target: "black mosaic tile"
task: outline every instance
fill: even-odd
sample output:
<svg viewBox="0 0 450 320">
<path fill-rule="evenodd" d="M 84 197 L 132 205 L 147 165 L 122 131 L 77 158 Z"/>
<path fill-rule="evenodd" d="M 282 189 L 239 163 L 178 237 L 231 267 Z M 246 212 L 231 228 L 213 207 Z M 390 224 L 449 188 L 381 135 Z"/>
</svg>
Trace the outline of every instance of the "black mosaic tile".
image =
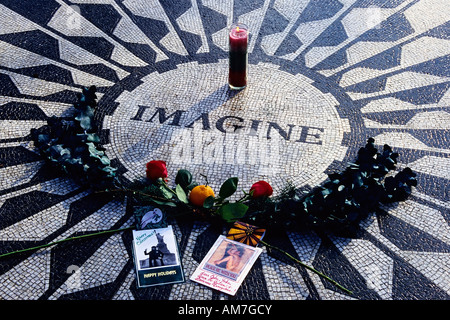
<svg viewBox="0 0 450 320">
<path fill-rule="evenodd" d="M 449 295 L 425 277 L 419 272 L 406 263 L 402 263 L 401 261 L 394 261 L 394 275 L 393 298 L 396 300 L 449 300 Z"/>
<path fill-rule="evenodd" d="M 254 301 L 263 300 L 270 300 L 270 295 L 267 289 L 267 286 L 263 274 L 261 262 L 258 260 L 250 271 L 249 275 L 243 282 L 241 287 L 238 291 L 235 296 L 229 300 L 250 300 Z"/>
<path fill-rule="evenodd" d="M 93 64 L 89 65 L 79 66 L 79 69 L 85 72 L 92 74 L 94 74 L 102 78 L 109 80 L 113 82 L 117 82 L 119 79 L 116 73 L 110 68 L 102 64 Z"/>
<path fill-rule="evenodd" d="M 55 65 L 49 64 L 51 65 L 35 66 L 36 67 L 21 68 L 14 70 L 17 72 L 31 77 L 48 81 L 53 82 L 69 85 L 73 85 L 74 83 L 72 75 L 69 70 L 60 67 Z"/>
<path fill-rule="evenodd" d="M 0 74 L 0 82 L 1 80 L 0 92 L 2 95 L 9 96 L 19 96 L 20 94 L 20 92 L 16 87 L 10 77 L 4 74 Z"/>
<path fill-rule="evenodd" d="M 359 273 L 347 262 L 345 257 L 335 248 L 329 244 L 325 244 L 320 247 L 313 264 L 313 267 L 326 275 L 333 275 L 332 279 L 353 292 L 353 296 L 358 299 L 367 300 L 380 300 L 379 294 L 367 287 L 365 279 L 361 277 Z M 344 293 L 324 279 L 321 279 L 323 285 L 327 289 Z"/>
<path fill-rule="evenodd" d="M 33 104 L 17 102 L 10 102 L 0 106 L 0 119 L 3 120 L 9 119 L 12 120 L 45 120 L 48 118 L 45 114 L 37 105 Z"/>
<path fill-rule="evenodd" d="M 80 14 L 91 22 L 104 32 L 111 34 L 117 25 L 121 18 L 120 14 L 110 5 L 106 4 L 79 4 Z"/>
<path fill-rule="evenodd" d="M 314 21 L 329 18 L 335 14 L 343 7 L 342 3 L 334 1 L 328 0 L 324 1 L 316 0 L 311 0 L 301 14 L 300 18 L 303 22 Z"/>
<path fill-rule="evenodd" d="M 442 84 L 430 85 L 415 89 L 401 91 L 397 93 L 392 94 L 393 97 L 416 104 L 421 105 L 419 104 L 435 103 L 440 100 L 445 93 L 449 87 L 449 83 L 440 83 Z"/>
<path fill-rule="evenodd" d="M 22 33 L 9 34 L 0 36 L 0 40 L 4 41 L 16 46 L 52 59 L 57 60 L 59 59 L 59 50 L 58 41 L 52 37 L 39 30 L 32 30 L 34 31 L 20 32 Z"/>
<path fill-rule="evenodd" d="M 95 37 L 86 37 L 72 36 L 67 39 L 80 47 L 94 54 L 103 59 L 108 60 L 110 57 L 115 47 L 109 42 L 103 38 Z"/>
<path fill-rule="evenodd" d="M 417 190 L 421 192 L 425 192 L 431 195 L 437 199 L 444 201 L 449 201 L 450 197 L 450 188 L 448 182 L 448 180 L 430 175 L 422 173 L 417 173 L 417 179 L 419 184 Z"/>
<path fill-rule="evenodd" d="M 362 35 L 360 38 L 361 41 L 395 41 L 412 34 L 414 30 L 406 18 L 403 13 L 393 15 L 384 21 L 378 26 L 375 28 L 370 30 Z"/>
<path fill-rule="evenodd" d="M 341 65 L 343 64 L 348 60 L 344 51 L 338 51 L 329 57 L 324 61 L 320 63 L 313 68 L 316 70 L 322 70 L 340 66 Z M 326 39 L 323 41 L 327 41 L 331 39 Z M 325 43 L 324 46 L 328 46 Z"/>
<path fill-rule="evenodd" d="M 95 239 L 75 240 L 79 243 L 63 243 L 52 249 L 51 253 L 52 259 L 51 257 L 52 263 L 50 273 L 49 288 L 46 294 L 44 293 L 43 297 L 48 296 L 59 288 L 72 274 L 72 269 L 76 269 L 83 265 L 89 256 L 90 256 L 105 242 L 105 238 L 99 237 Z M 89 289 L 87 293 L 83 293 L 83 291 L 75 293 L 75 297 L 81 298 L 82 297 L 88 298 Z M 77 233 L 70 236 L 80 236 L 87 233 Z M 73 298 L 70 294 L 67 298 Z M 101 298 L 97 295 L 97 299 Z M 103 295 L 105 293 L 106 289 L 102 294 Z"/>
<path fill-rule="evenodd" d="M 431 235 L 393 216 L 387 214 L 378 217 L 378 221 L 380 226 L 381 234 L 387 238 L 395 245 L 399 248 L 404 251 L 434 252 L 450 252 L 450 246 L 435 238 Z"/>
<path fill-rule="evenodd" d="M 25 5 L 23 3 L 12 0 L 2 0 L 2 4 L 4 5 L 25 17 L 41 25 L 46 25 L 51 19 L 54 13 L 59 7 L 58 1 L 50 0 L 51 1 L 43 0 L 37 0 L 33 3 L 32 7 Z M 39 11 L 34 9 L 39 8 Z"/>
<path fill-rule="evenodd" d="M 269 8 L 264 18 L 262 27 L 263 33 L 264 34 L 270 34 L 278 32 L 280 32 L 286 28 L 288 23 L 288 21 L 279 13 L 274 9 L 273 8 Z"/>
<path fill-rule="evenodd" d="M 401 47 L 394 47 L 394 48 L 387 50 L 376 55 L 366 60 L 359 64 L 359 66 L 364 67 L 375 69 L 389 69 L 399 65 L 401 57 Z"/>
<path fill-rule="evenodd" d="M 169 31 L 166 25 L 162 21 L 144 17 L 137 16 L 135 19 L 137 24 L 145 34 L 155 42 L 159 42 Z"/>
<path fill-rule="evenodd" d="M 19 221 L 31 216 L 60 202 L 66 198 L 65 196 L 55 195 L 37 191 L 33 191 L 8 199 L 4 202 L 0 209 L 1 221 L 2 228 L 10 226 Z"/>
<path fill-rule="evenodd" d="M 32 162 L 41 160 L 41 157 L 35 153 L 21 146 L 15 147 L 8 147 L 0 148 L 0 162 L 4 168 L 4 166 L 12 166 L 20 164 Z"/>
</svg>

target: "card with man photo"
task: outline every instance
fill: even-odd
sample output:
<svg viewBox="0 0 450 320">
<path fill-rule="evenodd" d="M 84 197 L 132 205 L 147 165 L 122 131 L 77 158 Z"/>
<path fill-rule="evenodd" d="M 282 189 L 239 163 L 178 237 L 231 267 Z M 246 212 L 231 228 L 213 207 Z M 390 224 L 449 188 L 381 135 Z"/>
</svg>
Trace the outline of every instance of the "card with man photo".
<svg viewBox="0 0 450 320">
<path fill-rule="evenodd" d="M 244 244 L 233 240 L 227 239 L 224 235 L 219 237 L 191 277 L 191 280 L 231 295 L 235 294 L 256 260 L 262 251 L 262 249 Z"/>
<path fill-rule="evenodd" d="M 184 275 L 179 254 L 177 241 L 171 225 L 164 228 L 137 230 L 133 230 L 133 248 L 134 260 L 137 276 L 138 287 L 142 287 L 180 282 L 184 282 Z"/>
</svg>

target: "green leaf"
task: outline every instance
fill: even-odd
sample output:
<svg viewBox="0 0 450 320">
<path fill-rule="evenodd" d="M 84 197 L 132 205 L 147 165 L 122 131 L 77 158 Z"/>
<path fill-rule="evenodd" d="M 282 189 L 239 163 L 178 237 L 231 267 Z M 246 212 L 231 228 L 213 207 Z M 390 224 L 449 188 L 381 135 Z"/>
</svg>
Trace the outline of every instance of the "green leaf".
<svg viewBox="0 0 450 320">
<path fill-rule="evenodd" d="M 198 183 L 194 181 L 187 186 L 187 190 L 191 190 L 195 187 L 199 185 L 199 183 Z"/>
<path fill-rule="evenodd" d="M 100 169 L 101 170 L 106 173 L 107 177 L 114 177 L 116 173 L 117 169 L 110 166 L 106 166 Z"/>
<path fill-rule="evenodd" d="M 181 185 L 182 188 L 186 190 L 188 187 L 192 182 L 192 175 L 189 171 L 184 169 L 180 169 L 177 173 L 175 180 L 175 183 Z"/>
<path fill-rule="evenodd" d="M 248 206 L 242 203 L 237 202 L 235 203 L 229 203 L 224 205 L 220 207 L 218 212 L 223 219 L 228 222 L 233 222 L 245 216 L 246 213 L 248 209 Z"/>
<path fill-rule="evenodd" d="M 87 141 L 96 143 L 100 143 L 100 137 L 95 133 L 90 133 L 86 135 Z"/>
<path fill-rule="evenodd" d="M 91 157 L 96 158 L 100 160 L 101 158 L 104 154 L 104 152 L 102 151 L 97 150 L 97 149 L 94 143 L 90 142 L 86 143 L 87 147 L 88 145 L 88 150 Z"/>
<path fill-rule="evenodd" d="M 180 184 L 177 184 L 176 187 L 175 191 L 177 196 L 180 201 L 187 204 L 188 202 L 188 200 L 186 194 L 184 190 Z"/>
<path fill-rule="evenodd" d="M 70 150 L 67 149 L 62 146 L 64 145 L 58 144 L 56 145 L 54 145 L 49 148 L 50 155 L 52 158 L 57 159 L 61 156 L 67 154 L 71 155 L 70 154 Z"/>
<path fill-rule="evenodd" d="M 50 142 L 50 138 L 49 135 L 45 134 L 39 134 L 38 137 L 38 143 L 41 144 L 47 144 Z"/>
<path fill-rule="evenodd" d="M 86 131 L 88 131 L 92 129 L 93 128 L 92 125 L 94 114 L 94 113 L 91 107 L 87 106 L 85 110 L 81 111 L 78 116 L 74 117 L 76 118 L 74 119 L 80 122 L 81 129 L 82 128 Z"/>
<path fill-rule="evenodd" d="M 100 160 L 102 164 L 107 166 L 110 165 L 110 159 L 106 156 L 102 156 L 100 159 Z"/>
<path fill-rule="evenodd" d="M 162 194 L 164 198 L 169 199 L 171 199 L 173 197 L 173 193 L 164 186 L 165 185 L 160 185 L 159 189 L 160 189 Z"/>
<path fill-rule="evenodd" d="M 222 185 L 219 192 L 219 196 L 222 198 L 226 198 L 232 195 L 237 189 L 238 179 L 237 177 L 233 177 L 228 179 L 222 184 Z"/>
<path fill-rule="evenodd" d="M 203 206 L 203 207 L 209 209 L 213 207 L 215 200 L 216 199 L 212 196 L 207 197 L 204 201 Z"/>
<path fill-rule="evenodd" d="M 176 204 L 172 202 L 168 201 L 163 201 L 157 200 L 153 198 L 148 198 L 148 200 L 153 202 L 159 205 L 174 207 L 176 207 Z"/>
</svg>

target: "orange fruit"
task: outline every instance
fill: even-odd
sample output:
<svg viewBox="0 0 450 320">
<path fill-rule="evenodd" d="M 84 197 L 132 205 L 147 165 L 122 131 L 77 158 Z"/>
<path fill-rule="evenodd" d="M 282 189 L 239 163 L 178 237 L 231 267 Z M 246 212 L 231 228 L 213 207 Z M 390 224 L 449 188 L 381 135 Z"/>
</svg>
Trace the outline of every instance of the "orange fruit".
<svg viewBox="0 0 450 320">
<path fill-rule="evenodd" d="M 195 205 L 198 206 L 202 207 L 205 200 L 207 198 L 210 196 L 215 196 L 213 189 L 209 186 L 203 185 L 198 185 L 191 190 L 189 197 L 190 202 Z"/>
</svg>

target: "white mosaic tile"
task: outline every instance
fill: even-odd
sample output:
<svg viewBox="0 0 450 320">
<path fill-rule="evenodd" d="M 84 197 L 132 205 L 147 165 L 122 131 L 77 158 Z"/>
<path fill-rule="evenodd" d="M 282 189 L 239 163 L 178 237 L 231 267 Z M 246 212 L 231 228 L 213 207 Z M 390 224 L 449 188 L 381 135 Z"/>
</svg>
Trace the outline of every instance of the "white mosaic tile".
<svg viewBox="0 0 450 320">
<path fill-rule="evenodd" d="M 195 244 L 197 237 L 209 226 L 206 224 L 195 224 L 190 236 L 183 255 L 183 269 L 186 283 L 173 284 L 171 292 L 167 300 L 180 300 L 191 299 L 195 297 L 195 300 L 210 300 L 212 296 L 212 291 L 206 287 L 201 285 L 198 283 L 190 280 L 191 275 L 192 275 L 199 264 L 199 262 L 197 262 L 193 259 L 192 255 Z"/>
<path fill-rule="evenodd" d="M 42 249 L 31 255 L 31 257 L 23 261 L 5 273 L 0 276 L 0 280 L 2 284 L 0 287 L 0 298 L 3 300 L 36 300 L 43 294 L 48 287 L 49 283 L 49 278 L 45 276 L 49 274 L 51 254 L 44 249 Z"/>
</svg>

